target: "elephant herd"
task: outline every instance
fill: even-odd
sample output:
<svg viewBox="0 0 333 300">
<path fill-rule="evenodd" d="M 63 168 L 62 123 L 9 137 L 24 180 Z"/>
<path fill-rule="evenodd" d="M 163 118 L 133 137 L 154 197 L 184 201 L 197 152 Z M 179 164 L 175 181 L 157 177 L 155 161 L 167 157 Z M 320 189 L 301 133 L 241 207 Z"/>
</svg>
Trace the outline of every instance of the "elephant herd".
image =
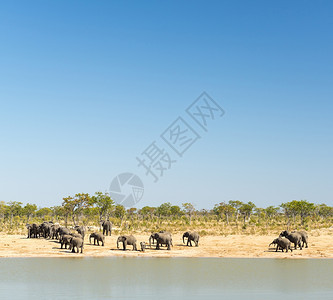
<svg viewBox="0 0 333 300">
<path fill-rule="evenodd" d="M 160 231 L 151 234 L 149 238 L 149 249 L 156 243 L 156 250 L 159 250 L 161 246 L 166 246 L 167 250 L 171 250 L 171 246 L 173 246 L 171 233 L 166 231 Z M 133 251 L 138 250 L 136 245 L 137 241 L 133 235 L 126 236 L 128 235 L 123 235 L 118 237 L 117 242 L 117 247 L 119 250 L 119 243 L 123 243 L 123 250 L 126 250 L 126 245 L 133 245 Z M 199 239 L 199 234 L 195 232 L 185 232 L 183 235 L 183 243 L 185 243 L 185 238 L 187 238 L 187 246 L 192 246 L 192 240 L 197 248 L 198 247 Z M 146 242 L 140 242 L 140 247 L 142 252 L 144 252 L 148 245 Z"/>
<path fill-rule="evenodd" d="M 294 249 L 296 250 L 298 246 L 301 251 L 303 247 L 308 248 L 308 236 L 306 232 L 304 231 L 294 231 L 290 232 L 285 230 L 280 233 L 279 237 L 273 240 L 269 245 L 269 246 L 274 245 L 276 245 L 276 253 L 279 249 L 280 250 L 288 252 L 288 250 L 293 251 L 292 248 L 292 244 L 294 244 Z"/>
<path fill-rule="evenodd" d="M 27 238 L 38 238 L 42 237 L 46 239 L 55 239 L 59 241 L 61 249 L 65 248 L 70 250 L 74 253 L 79 251 L 83 253 L 85 235 L 86 231 L 84 226 L 73 226 L 74 231 L 59 225 L 61 224 L 50 222 L 44 222 L 40 225 L 34 224 L 27 224 L 28 234 Z M 149 247 L 156 243 L 156 250 L 159 250 L 161 246 L 166 246 L 167 250 L 171 250 L 172 242 L 172 236 L 170 232 L 160 231 L 161 232 L 152 233 L 149 239 Z M 111 236 L 112 225 L 110 221 L 102 221 L 101 226 L 103 230 L 103 233 L 99 232 L 94 232 L 89 235 L 89 243 L 92 244 L 92 238 L 94 245 L 105 246 L 105 236 L 109 235 Z M 133 251 L 137 251 L 137 239 L 132 235 L 122 235 L 117 238 L 117 249 L 119 249 L 119 243 L 123 244 L 123 250 L 125 250 L 129 244 L 133 247 Z M 187 246 L 192 246 L 192 241 L 197 248 L 199 241 L 199 234 L 195 232 L 185 232 L 183 235 L 183 243 L 185 243 L 185 238 L 187 238 Z M 144 252 L 148 245 L 144 242 L 140 242 L 141 251 Z"/>
</svg>

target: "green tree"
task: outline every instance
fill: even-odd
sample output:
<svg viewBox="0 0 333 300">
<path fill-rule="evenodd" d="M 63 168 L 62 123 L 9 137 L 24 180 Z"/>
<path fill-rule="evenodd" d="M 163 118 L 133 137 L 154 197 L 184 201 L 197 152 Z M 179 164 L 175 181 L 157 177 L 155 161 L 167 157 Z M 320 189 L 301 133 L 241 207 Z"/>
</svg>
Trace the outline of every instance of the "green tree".
<svg viewBox="0 0 333 300">
<path fill-rule="evenodd" d="M 239 209 L 240 213 L 243 217 L 243 220 L 245 226 L 246 220 L 246 219 L 249 220 L 252 214 L 255 207 L 254 203 L 250 202 L 246 203 L 243 203 Z"/>
<path fill-rule="evenodd" d="M 65 221 L 65 225 L 67 228 L 68 217 L 71 216 L 72 216 L 73 223 L 75 226 L 75 214 L 74 216 L 75 205 L 74 198 L 70 196 L 63 198 L 63 202 L 62 205 L 64 209 Z"/>
<path fill-rule="evenodd" d="M 23 213 L 27 218 L 27 223 L 29 223 L 29 218 L 33 216 L 37 209 L 37 208 L 36 204 L 31 204 L 27 203 L 23 208 Z"/>
<path fill-rule="evenodd" d="M 266 226 L 267 224 L 268 222 L 269 224 L 269 221 L 273 219 L 277 216 L 279 209 L 278 207 L 270 206 L 268 206 L 268 207 L 264 209 L 265 217 L 266 215 Z"/>
<path fill-rule="evenodd" d="M 161 216 L 166 217 L 171 215 L 171 203 L 167 202 L 162 204 L 158 207 L 157 208 L 157 214 L 158 214 L 160 218 Z"/>
<path fill-rule="evenodd" d="M 52 210 L 50 208 L 46 207 L 42 208 L 41 208 L 37 210 L 36 215 L 38 217 L 42 218 L 43 220 L 44 221 L 45 221 L 45 217 L 47 216 L 51 216 L 52 214 Z"/>
<path fill-rule="evenodd" d="M 76 223 L 75 218 L 76 215 L 78 220 L 79 218 L 82 214 L 83 209 L 88 207 L 92 205 L 90 196 L 86 193 L 77 193 L 79 194 L 75 194 L 74 198 L 69 196 L 70 197 L 63 198 L 63 202 L 62 204 L 65 209 L 65 213 L 67 213 L 66 218 L 66 224 L 67 222 L 67 214 L 71 214 L 74 225 L 75 227 Z"/>
<path fill-rule="evenodd" d="M 235 215 L 236 223 L 238 223 L 238 217 L 240 213 L 240 208 L 243 204 L 244 203 L 238 200 L 229 200 L 229 205 L 231 205 L 235 210 Z"/>
<path fill-rule="evenodd" d="M 22 212 L 22 202 L 10 201 L 7 206 L 7 213 L 10 219 L 10 226 L 12 226 L 13 217 L 15 216 L 19 216 Z"/>
<path fill-rule="evenodd" d="M 91 197 L 91 203 L 97 207 L 99 211 L 99 218 L 101 222 L 103 218 L 103 217 L 107 219 L 108 220 L 115 206 L 115 203 L 107 193 L 103 194 L 102 192 L 96 192 L 94 196 Z"/>
<path fill-rule="evenodd" d="M 228 204 L 224 202 L 222 202 L 220 203 L 215 205 L 213 210 L 222 220 L 223 216 L 225 216 L 226 222 L 229 226 L 229 220 L 232 215 L 233 215 L 236 210 L 231 204 Z"/>
<path fill-rule="evenodd" d="M 146 206 L 139 210 L 140 216 L 141 214 L 143 218 L 147 218 L 152 219 L 154 214 L 156 210 L 156 209 L 157 208 L 153 207 Z"/>
<path fill-rule="evenodd" d="M 193 204 L 189 203 L 183 203 L 182 206 L 185 213 L 186 214 L 188 215 L 189 219 L 189 223 L 191 226 L 191 223 L 192 217 L 195 212 L 195 208 Z"/>
<path fill-rule="evenodd" d="M 325 204 L 321 204 L 316 207 L 317 213 L 319 216 L 325 219 L 325 218 L 332 217 L 333 215 L 333 207 L 328 206 Z"/>
<path fill-rule="evenodd" d="M 122 227 L 124 216 L 125 218 L 126 211 L 125 207 L 122 205 L 119 204 L 115 206 L 115 217 L 121 220 L 120 228 L 121 227 Z"/>
<path fill-rule="evenodd" d="M 131 220 L 133 220 L 135 213 L 136 215 L 137 208 L 131 207 L 133 208 L 129 208 L 127 211 L 127 214 Z"/>
<path fill-rule="evenodd" d="M 55 207 L 51 207 L 52 212 L 52 216 L 55 217 L 56 221 L 58 222 L 60 217 L 64 217 L 65 215 L 65 208 L 61 206 L 53 206 Z"/>
<path fill-rule="evenodd" d="M 0 218 L 2 218 L 4 220 L 6 212 L 8 209 L 6 203 L 4 201 L 0 201 Z"/>
<path fill-rule="evenodd" d="M 179 217 L 182 214 L 181 209 L 179 206 L 175 205 L 173 206 L 171 206 L 170 209 L 170 214 L 175 217 Z"/>
<path fill-rule="evenodd" d="M 290 216 L 293 216 L 294 226 L 296 225 L 296 216 L 299 215 L 301 219 L 301 223 L 304 224 L 304 218 L 315 212 L 315 205 L 305 200 L 295 200 L 286 203 L 282 203 L 281 206 L 283 208 L 284 212 L 288 219 L 288 224 Z"/>
<path fill-rule="evenodd" d="M 311 203 L 306 200 L 299 200 L 301 201 L 297 201 L 297 211 L 301 218 L 301 222 L 303 226 L 304 222 L 304 221 L 307 216 L 309 216 L 314 213 L 315 209 L 315 207 L 314 203 Z"/>
</svg>

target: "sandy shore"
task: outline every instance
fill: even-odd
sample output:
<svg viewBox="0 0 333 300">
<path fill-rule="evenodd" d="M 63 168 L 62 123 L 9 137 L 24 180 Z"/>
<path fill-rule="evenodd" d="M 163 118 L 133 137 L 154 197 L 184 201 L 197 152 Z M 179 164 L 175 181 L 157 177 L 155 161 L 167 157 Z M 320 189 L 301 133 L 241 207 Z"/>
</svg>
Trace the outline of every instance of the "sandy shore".
<svg viewBox="0 0 333 300">
<path fill-rule="evenodd" d="M 256 258 L 333 258 L 333 229 L 325 229 L 323 230 L 315 230 L 309 233 L 309 248 L 303 248 L 303 250 L 296 250 L 287 253 L 275 252 L 275 248 L 268 248 L 269 244 L 277 235 L 259 236 L 236 235 L 224 236 L 205 236 L 200 238 L 199 247 L 188 247 L 182 244 L 181 234 L 177 234 L 173 235 L 173 247 L 171 251 L 167 251 L 163 246 L 161 250 L 147 249 L 144 253 L 140 251 L 132 251 L 132 246 L 126 251 L 118 250 L 116 246 L 116 240 L 117 236 L 106 237 L 106 242 L 104 247 L 91 245 L 87 236 L 85 240 L 84 254 L 73 254 L 68 250 L 60 249 L 60 245 L 56 240 L 34 239 L 27 239 L 26 236 L 16 235 L 8 235 L 0 234 L 0 257 L 96 257 L 112 256 L 145 257 L 233 257 Z M 142 241 L 148 242 L 148 238 L 147 234 L 135 234 L 138 241 L 137 247 L 140 247 L 139 243 Z"/>
</svg>

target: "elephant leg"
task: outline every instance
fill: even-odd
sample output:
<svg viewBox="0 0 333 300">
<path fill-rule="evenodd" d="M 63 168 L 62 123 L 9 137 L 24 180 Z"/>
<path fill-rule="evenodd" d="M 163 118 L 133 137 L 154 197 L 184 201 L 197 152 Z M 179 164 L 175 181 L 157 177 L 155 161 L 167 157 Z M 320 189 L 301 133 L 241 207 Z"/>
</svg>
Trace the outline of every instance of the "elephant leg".
<svg viewBox="0 0 333 300">
<path fill-rule="evenodd" d="M 157 240 L 156 250 L 159 250 L 160 249 L 159 244 L 159 242 Z"/>
<path fill-rule="evenodd" d="M 123 242 L 123 250 L 126 251 L 127 242 Z"/>
<path fill-rule="evenodd" d="M 171 250 L 170 243 L 168 243 L 167 246 L 167 250 Z"/>
</svg>

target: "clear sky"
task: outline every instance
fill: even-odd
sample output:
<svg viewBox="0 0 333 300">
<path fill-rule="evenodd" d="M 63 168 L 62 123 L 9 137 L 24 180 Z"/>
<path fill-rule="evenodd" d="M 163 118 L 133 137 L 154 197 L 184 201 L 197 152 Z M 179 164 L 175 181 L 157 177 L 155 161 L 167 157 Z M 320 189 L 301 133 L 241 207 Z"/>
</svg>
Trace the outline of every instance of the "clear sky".
<svg viewBox="0 0 333 300">
<path fill-rule="evenodd" d="M 262 207 L 303 199 L 317 203 L 333 204 L 332 178 L 333 154 L 333 1 L 73 1 L 8 1 L 1 4 L 0 13 L 0 201 L 16 201 L 35 203 L 41 206 L 60 205 L 63 197 L 81 192 L 107 191 L 113 178 L 123 172 L 133 172 L 141 178 L 145 187 L 144 196 L 137 207 L 146 205 L 157 206 L 164 202 L 180 203 L 191 202 L 198 208 L 211 208 L 217 203 L 230 200 L 251 201 Z M 159 136 L 179 117 L 183 117 L 201 137 L 180 157 L 175 156 Z M 154 140 L 160 148 L 178 158 L 156 183 L 138 164 L 136 157 L 143 157 L 142 153 Z M 204 90 L 225 110 L 224 116 L 211 122 L 206 133 L 184 111 Z"/>
</svg>

